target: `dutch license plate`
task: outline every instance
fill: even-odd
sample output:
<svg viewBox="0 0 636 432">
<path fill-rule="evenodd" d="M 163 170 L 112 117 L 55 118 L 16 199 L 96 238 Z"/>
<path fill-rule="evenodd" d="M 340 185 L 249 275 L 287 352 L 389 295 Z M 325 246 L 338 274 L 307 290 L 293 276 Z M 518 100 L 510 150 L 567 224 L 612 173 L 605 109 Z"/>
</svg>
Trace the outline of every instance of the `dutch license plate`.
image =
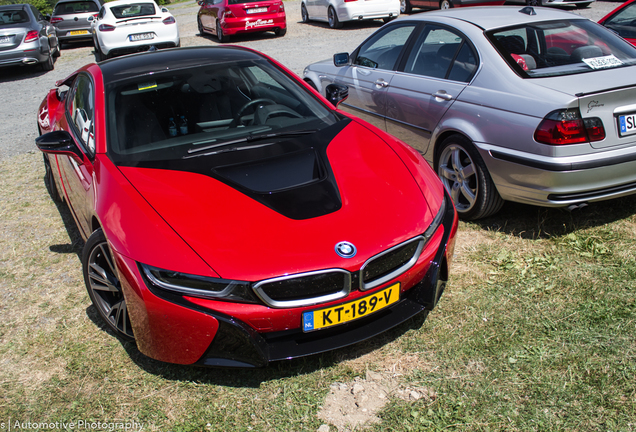
<svg viewBox="0 0 636 432">
<path fill-rule="evenodd" d="M 365 297 L 346 303 L 327 308 L 310 311 L 303 313 L 303 331 L 307 332 L 327 328 L 355 320 L 369 315 L 385 308 L 399 300 L 400 284 L 398 283 Z"/>
<path fill-rule="evenodd" d="M 261 8 L 257 8 L 247 9 L 247 14 L 250 14 L 267 12 L 268 8 L 266 7 L 259 7 Z"/>
<path fill-rule="evenodd" d="M 88 30 L 77 30 L 75 31 L 71 31 L 69 32 L 71 36 L 80 35 L 90 34 Z"/>
<path fill-rule="evenodd" d="M 139 34 L 129 35 L 129 40 L 132 41 L 136 41 L 153 39 L 154 38 L 154 34 L 152 33 L 141 33 L 143 34 Z"/>
<path fill-rule="evenodd" d="M 624 136 L 629 135 L 636 133 L 636 114 L 631 114 L 627 115 L 622 115 L 618 117 L 619 124 L 619 128 L 620 136 Z"/>
<path fill-rule="evenodd" d="M 12 37 L 10 36 L 4 36 L 0 37 L 0 44 L 12 43 Z"/>
</svg>

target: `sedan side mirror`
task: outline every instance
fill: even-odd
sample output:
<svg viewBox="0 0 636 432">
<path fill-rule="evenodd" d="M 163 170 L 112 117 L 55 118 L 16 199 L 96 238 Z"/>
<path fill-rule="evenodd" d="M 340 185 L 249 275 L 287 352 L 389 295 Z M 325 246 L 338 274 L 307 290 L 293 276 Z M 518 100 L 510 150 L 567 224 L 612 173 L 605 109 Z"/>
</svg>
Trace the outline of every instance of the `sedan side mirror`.
<svg viewBox="0 0 636 432">
<path fill-rule="evenodd" d="M 344 85 L 336 84 L 328 84 L 325 90 L 327 99 L 336 107 L 343 101 L 348 97 L 348 87 Z"/>
<path fill-rule="evenodd" d="M 333 59 L 334 64 L 336 67 L 340 67 L 344 66 L 349 65 L 350 59 L 350 58 L 348 53 L 336 53 L 338 54 L 334 54 Z"/>
<path fill-rule="evenodd" d="M 59 130 L 57 131 L 49 132 L 35 139 L 35 143 L 39 150 L 45 153 L 65 155 L 71 156 L 79 163 L 83 163 L 84 158 L 83 154 L 76 144 L 71 135 L 66 131 Z"/>
</svg>

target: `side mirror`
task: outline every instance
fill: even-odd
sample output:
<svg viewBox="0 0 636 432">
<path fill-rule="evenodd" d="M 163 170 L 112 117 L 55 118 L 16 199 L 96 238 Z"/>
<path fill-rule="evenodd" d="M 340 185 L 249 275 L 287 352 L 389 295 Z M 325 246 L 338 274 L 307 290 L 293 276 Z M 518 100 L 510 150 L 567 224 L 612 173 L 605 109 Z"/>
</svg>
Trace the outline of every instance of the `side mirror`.
<svg viewBox="0 0 636 432">
<path fill-rule="evenodd" d="M 348 53 L 336 53 L 338 54 L 334 54 L 333 59 L 334 64 L 336 67 L 340 67 L 348 65 L 350 61 L 350 58 Z"/>
<path fill-rule="evenodd" d="M 49 132 L 35 139 L 35 143 L 39 150 L 45 153 L 65 155 L 71 156 L 79 163 L 83 163 L 84 158 L 83 154 L 76 144 L 71 135 L 65 131 L 59 130 L 57 131 Z"/>
<path fill-rule="evenodd" d="M 170 11 L 166 8 L 164 7 L 162 7 L 161 11 L 163 12 L 161 13 L 166 13 Z"/>
<path fill-rule="evenodd" d="M 92 22 L 94 20 L 94 16 L 89 16 L 88 19 L 89 22 Z"/>
<path fill-rule="evenodd" d="M 326 98 L 336 107 L 343 101 L 348 97 L 348 87 L 344 85 L 336 84 L 328 84 L 325 90 L 326 92 Z"/>
</svg>

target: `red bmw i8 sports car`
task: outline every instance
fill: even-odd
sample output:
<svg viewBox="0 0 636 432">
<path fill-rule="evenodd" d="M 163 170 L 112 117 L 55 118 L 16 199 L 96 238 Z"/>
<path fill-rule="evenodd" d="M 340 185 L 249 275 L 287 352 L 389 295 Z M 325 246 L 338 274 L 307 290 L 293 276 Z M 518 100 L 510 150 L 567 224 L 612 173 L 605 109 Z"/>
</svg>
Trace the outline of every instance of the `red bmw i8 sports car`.
<svg viewBox="0 0 636 432">
<path fill-rule="evenodd" d="M 151 358 L 170 363 L 233 367 L 260 367 L 274 361 L 324 352 L 367 339 L 435 306 L 448 279 L 458 219 L 453 204 L 437 176 L 415 150 L 384 132 L 335 108 L 348 92 L 345 86 L 331 85 L 325 99 L 276 61 L 252 50 L 238 47 L 194 47 L 143 53 L 87 65 L 56 84 L 39 107 L 38 123 L 41 135 L 35 142 L 44 155 L 47 185 L 53 199 L 66 201 L 85 241 L 82 259 L 86 286 L 94 306 L 111 330 L 123 339 L 135 340 L 140 351 Z"/>
</svg>

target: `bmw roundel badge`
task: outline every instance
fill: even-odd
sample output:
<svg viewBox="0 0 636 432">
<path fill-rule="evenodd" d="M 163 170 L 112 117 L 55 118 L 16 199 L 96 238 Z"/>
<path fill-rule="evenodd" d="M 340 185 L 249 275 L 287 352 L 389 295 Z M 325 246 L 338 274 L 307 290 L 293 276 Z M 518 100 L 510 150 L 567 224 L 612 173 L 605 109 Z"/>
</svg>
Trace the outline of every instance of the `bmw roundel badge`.
<svg viewBox="0 0 636 432">
<path fill-rule="evenodd" d="M 351 258 L 355 256 L 357 252 L 356 247 L 352 243 L 345 241 L 336 243 L 335 250 L 338 255 L 343 258 Z"/>
</svg>

